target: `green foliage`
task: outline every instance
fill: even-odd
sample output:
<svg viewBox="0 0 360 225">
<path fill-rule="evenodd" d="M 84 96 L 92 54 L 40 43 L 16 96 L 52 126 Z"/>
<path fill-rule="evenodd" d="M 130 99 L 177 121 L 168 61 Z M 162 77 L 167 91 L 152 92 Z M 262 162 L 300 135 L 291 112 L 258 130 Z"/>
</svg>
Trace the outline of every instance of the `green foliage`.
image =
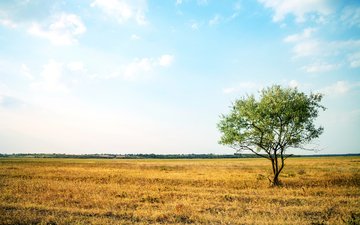
<svg viewBox="0 0 360 225">
<path fill-rule="evenodd" d="M 321 94 L 312 94 L 308 96 L 296 89 L 288 88 L 283 88 L 277 85 L 261 90 L 261 95 L 259 100 L 255 99 L 254 94 L 235 101 L 229 114 L 222 117 L 218 127 L 223 134 L 220 141 L 221 144 L 232 146 L 239 150 L 247 150 L 268 151 L 291 147 L 303 147 L 313 139 L 318 137 L 323 131 L 322 127 L 315 127 L 314 121 L 318 115 L 319 109 L 326 109 L 320 103 L 322 96 Z"/>
</svg>

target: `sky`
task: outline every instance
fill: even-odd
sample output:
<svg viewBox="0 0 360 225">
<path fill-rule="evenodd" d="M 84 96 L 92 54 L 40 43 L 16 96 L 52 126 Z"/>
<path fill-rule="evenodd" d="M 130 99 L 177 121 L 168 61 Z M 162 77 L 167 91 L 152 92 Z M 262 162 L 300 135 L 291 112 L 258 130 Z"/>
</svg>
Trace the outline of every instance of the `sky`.
<svg viewBox="0 0 360 225">
<path fill-rule="evenodd" d="M 0 153 L 66 153 L 70 154 L 111 153 L 123 154 L 128 153 L 184 154 L 195 153 L 233 154 L 234 150 L 218 144 L 220 134 L 217 127 L 221 114 L 228 114 L 232 101 L 248 94 L 255 94 L 263 88 L 275 84 L 287 87 L 296 87 L 307 94 L 320 92 L 324 94 L 323 105 L 328 109 L 320 114 L 315 123 L 324 127 L 324 133 L 315 143 L 322 154 L 347 153 L 360 153 L 360 1 L 304 0 L 244 0 L 240 1 L 210 0 L 53 0 L 1 0 L 0 8 Z M 309 154 L 295 149 L 295 154 Z"/>
</svg>

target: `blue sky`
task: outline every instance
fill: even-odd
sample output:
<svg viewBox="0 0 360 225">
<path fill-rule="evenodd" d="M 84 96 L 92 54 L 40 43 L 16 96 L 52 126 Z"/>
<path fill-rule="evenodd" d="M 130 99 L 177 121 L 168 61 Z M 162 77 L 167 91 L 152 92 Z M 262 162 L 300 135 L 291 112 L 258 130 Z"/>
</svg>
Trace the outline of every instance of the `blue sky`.
<svg viewBox="0 0 360 225">
<path fill-rule="evenodd" d="M 306 93 L 319 92 L 326 94 L 323 103 L 328 109 L 320 114 L 317 123 L 325 127 L 325 132 L 315 143 L 322 153 L 360 153 L 360 1 L 302 0 L 217 1 L 211 0 L 176 0 L 162 1 L 140 0 L 92 0 L 86 1 L 2 0 L 0 7 L 0 153 L 34 152 L 63 153 L 204 153 L 233 154 L 232 149 L 218 145 L 219 133 L 216 127 L 220 114 L 227 113 L 231 102 L 245 94 L 256 93 L 262 88 L 274 84 L 299 88 Z M 307 153 L 294 149 L 294 153 Z"/>
</svg>

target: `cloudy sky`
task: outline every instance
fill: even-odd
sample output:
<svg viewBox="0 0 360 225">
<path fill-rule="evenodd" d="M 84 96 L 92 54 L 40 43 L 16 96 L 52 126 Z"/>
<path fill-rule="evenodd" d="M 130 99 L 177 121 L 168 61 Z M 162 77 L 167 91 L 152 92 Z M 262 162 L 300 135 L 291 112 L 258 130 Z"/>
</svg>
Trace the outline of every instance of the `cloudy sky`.
<svg viewBox="0 0 360 225">
<path fill-rule="evenodd" d="M 359 153 L 360 147 L 360 1 L 302 0 L 260 0 L 256 1 L 174 0 L 155 1 L 149 0 L 61 0 L 57 1 L 37 0 L 1 0 L 0 8 L 0 153 L 38 152 L 75 153 L 219 153 L 232 154 L 234 150 L 218 145 L 219 133 L 216 127 L 220 114 L 227 113 L 232 101 L 248 93 L 256 93 L 260 88 L 275 84 L 299 88 L 306 93 L 321 92 L 325 94 L 323 103 L 328 109 L 320 115 L 317 123 L 324 126 L 325 132 L 317 143 L 322 153 Z"/>
</svg>

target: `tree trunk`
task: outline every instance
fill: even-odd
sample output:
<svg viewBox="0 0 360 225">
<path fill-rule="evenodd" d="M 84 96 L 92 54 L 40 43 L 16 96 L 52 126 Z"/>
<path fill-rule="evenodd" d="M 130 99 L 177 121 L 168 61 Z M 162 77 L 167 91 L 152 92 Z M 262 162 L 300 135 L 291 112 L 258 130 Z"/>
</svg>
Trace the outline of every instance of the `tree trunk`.
<svg viewBox="0 0 360 225">
<path fill-rule="evenodd" d="M 283 161 L 280 167 L 279 169 L 278 163 L 278 159 L 277 157 L 273 157 L 275 158 L 271 160 L 272 164 L 273 172 L 274 178 L 273 176 L 272 185 L 275 186 L 280 186 L 281 184 L 280 179 L 279 181 L 279 176 L 281 171 L 283 167 Z"/>
<path fill-rule="evenodd" d="M 281 184 L 280 180 L 279 179 L 279 172 L 276 174 L 274 174 L 273 182 L 273 186 L 280 186 Z"/>
</svg>

